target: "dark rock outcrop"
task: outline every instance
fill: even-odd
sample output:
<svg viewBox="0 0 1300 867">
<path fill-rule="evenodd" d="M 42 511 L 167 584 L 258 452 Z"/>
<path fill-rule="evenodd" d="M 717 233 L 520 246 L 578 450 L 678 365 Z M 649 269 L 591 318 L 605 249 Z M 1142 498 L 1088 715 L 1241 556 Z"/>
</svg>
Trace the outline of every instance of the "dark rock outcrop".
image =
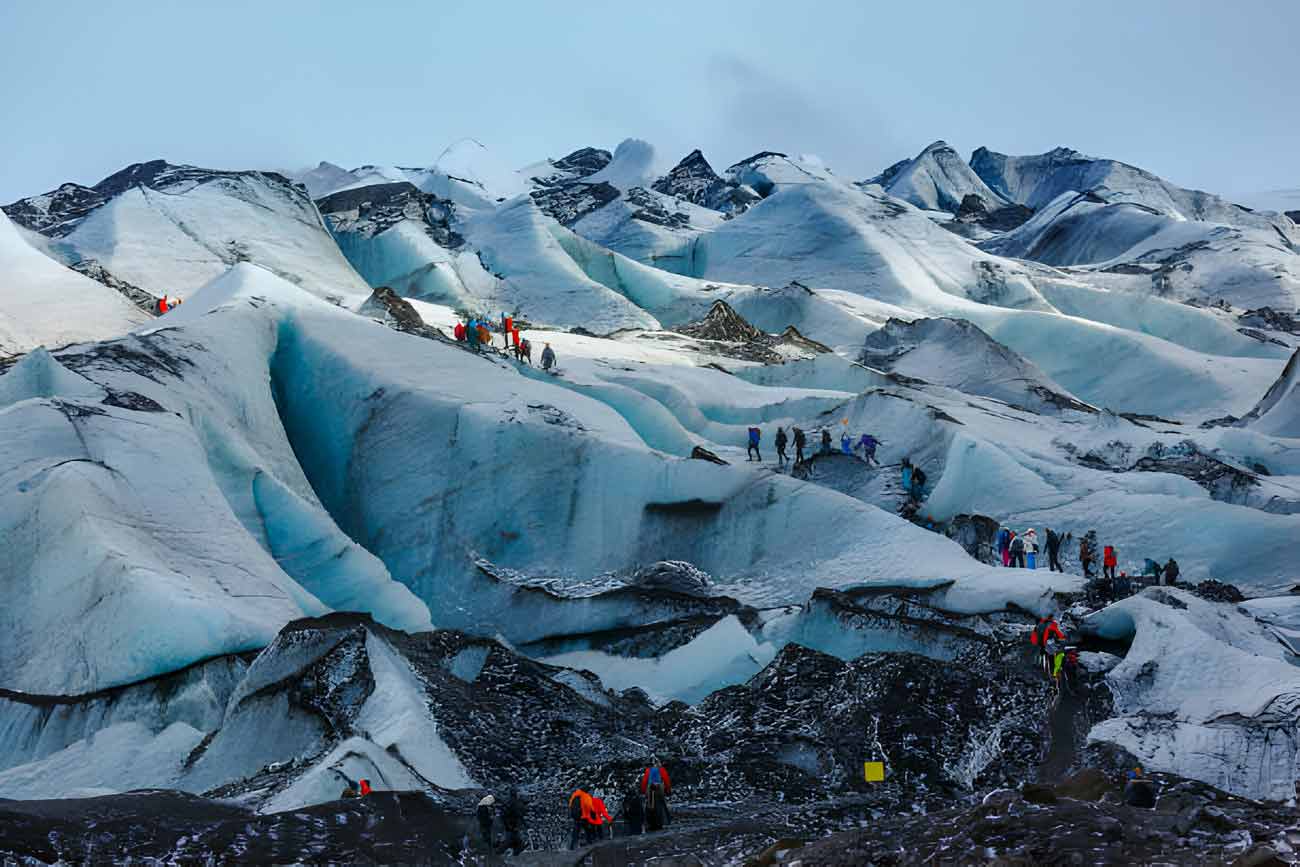
<svg viewBox="0 0 1300 867">
<path fill-rule="evenodd" d="M 534 202 L 541 211 L 554 218 L 563 225 L 570 226 L 587 215 L 619 198 L 620 190 L 605 182 L 592 184 L 580 181 L 543 187 L 535 190 L 530 194 Z"/>
<path fill-rule="evenodd" d="M 375 289 L 372 294 L 358 310 L 359 314 L 377 317 L 396 330 L 432 339 L 446 339 L 439 330 L 426 324 L 410 302 L 399 296 L 390 287 L 382 286 Z"/>
<path fill-rule="evenodd" d="M 451 228 L 455 207 L 452 202 L 422 191 L 409 182 L 396 182 L 343 190 L 324 197 L 315 203 L 333 233 L 350 232 L 365 238 L 371 238 L 406 220 L 419 222 L 431 239 L 444 248 L 455 249 L 463 245 L 463 238 Z"/>
<path fill-rule="evenodd" d="M 689 154 L 664 177 L 657 180 L 652 186 L 655 191 L 691 202 L 698 205 L 720 211 L 727 211 L 733 203 L 731 193 L 735 185 L 729 183 L 716 174 L 700 150 L 696 149 Z"/>
<path fill-rule="evenodd" d="M 825 345 L 805 337 L 794 326 L 789 326 L 779 335 L 768 334 L 755 327 L 723 300 L 716 300 L 702 320 L 676 328 L 676 332 L 700 340 L 709 341 L 708 351 L 729 357 L 767 364 L 782 363 L 786 358 L 777 347 L 788 347 L 800 354 L 813 355 L 831 352 Z"/>
</svg>

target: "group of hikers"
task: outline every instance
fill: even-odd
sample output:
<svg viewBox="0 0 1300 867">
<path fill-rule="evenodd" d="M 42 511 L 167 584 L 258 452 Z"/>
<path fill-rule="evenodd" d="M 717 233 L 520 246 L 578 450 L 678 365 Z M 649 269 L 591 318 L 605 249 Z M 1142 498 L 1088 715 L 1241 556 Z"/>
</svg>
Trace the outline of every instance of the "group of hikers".
<svg viewBox="0 0 1300 867">
<path fill-rule="evenodd" d="M 671 780 L 666 767 L 656 757 L 652 757 L 648 765 L 644 768 L 637 785 L 629 788 L 624 795 L 621 812 L 624 834 L 631 835 L 660 831 L 671 821 L 667 800 L 671 794 Z M 613 836 L 615 823 L 599 793 L 594 795 L 578 788 L 569 798 L 569 813 L 573 824 L 570 837 L 569 850 L 575 849 L 580 843 L 589 844 L 599 841 L 607 834 Z"/>
<path fill-rule="evenodd" d="M 671 779 L 667 769 L 657 757 L 652 757 L 637 781 L 623 796 L 620 816 L 625 836 L 664 830 L 670 820 L 668 801 L 672 791 Z M 516 788 L 511 788 L 501 803 L 491 792 L 478 801 L 475 813 L 482 841 L 491 852 L 520 854 L 526 847 L 523 833 L 528 805 Z M 568 813 L 572 823 L 569 845 L 571 850 L 582 844 L 591 844 L 614 834 L 615 821 L 600 794 L 577 789 L 568 798 Z M 353 780 L 334 767 L 334 770 L 346 783 L 340 799 L 363 798 L 373 793 L 369 779 Z"/>
<path fill-rule="evenodd" d="M 497 321 L 479 317 L 470 317 L 464 322 L 457 322 L 452 330 L 455 341 L 465 343 L 473 351 L 478 352 L 486 348 L 493 348 L 493 332 L 499 333 L 502 338 L 502 350 L 515 356 L 516 360 L 522 363 L 532 364 L 532 347 L 529 339 L 521 337 L 520 330 L 512 316 L 503 312 Z M 540 359 L 542 369 L 549 372 L 556 364 L 556 357 L 550 343 L 545 343 Z"/>
<path fill-rule="evenodd" d="M 1119 570 L 1118 550 L 1112 545 L 1099 546 L 1096 530 L 1089 530 L 1079 541 L 1078 557 L 1088 588 L 1089 596 L 1103 601 L 1126 598 L 1136 592 L 1135 579 L 1127 571 Z M 1006 567 L 1039 569 L 1038 556 L 1040 551 L 1039 538 L 1034 527 L 1018 533 L 1002 525 L 996 534 L 994 544 L 1002 565 Z M 1142 583 L 1174 585 L 1180 576 L 1180 567 L 1172 556 L 1163 565 L 1148 557 L 1138 578 Z M 1049 571 L 1064 572 L 1060 558 L 1062 546 L 1073 539 L 1072 533 L 1045 528 L 1046 539 L 1042 549 L 1046 552 Z M 1100 577 L 1096 573 L 1099 550 L 1102 569 Z"/>
<path fill-rule="evenodd" d="M 778 427 L 775 436 L 775 444 L 778 460 L 778 466 L 784 466 L 791 461 L 786 450 L 792 440 L 795 450 L 794 466 L 798 467 L 806 463 L 807 435 L 801 428 L 792 426 L 788 435 L 783 427 Z M 879 442 L 871 433 L 864 433 L 855 442 L 846 429 L 840 438 L 840 449 L 843 454 L 852 456 L 860 450 L 862 459 L 869 464 L 878 464 L 875 453 Z M 762 433 L 760 427 L 752 426 L 748 428 L 748 438 L 747 461 L 762 461 L 760 448 Z M 833 452 L 833 439 L 830 429 L 823 429 L 820 434 L 820 454 L 829 454 Z"/>
</svg>

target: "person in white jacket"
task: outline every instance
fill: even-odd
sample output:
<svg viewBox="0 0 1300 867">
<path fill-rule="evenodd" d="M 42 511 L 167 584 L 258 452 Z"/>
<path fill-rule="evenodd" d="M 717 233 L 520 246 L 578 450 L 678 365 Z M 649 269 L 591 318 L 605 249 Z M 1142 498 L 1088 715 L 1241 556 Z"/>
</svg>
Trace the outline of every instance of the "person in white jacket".
<svg viewBox="0 0 1300 867">
<path fill-rule="evenodd" d="M 1036 532 L 1032 527 L 1024 533 L 1024 541 L 1026 561 L 1026 568 L 1032 569 L 1036 569 L 1036 555 L 1039 549 Z"/>
</svg>

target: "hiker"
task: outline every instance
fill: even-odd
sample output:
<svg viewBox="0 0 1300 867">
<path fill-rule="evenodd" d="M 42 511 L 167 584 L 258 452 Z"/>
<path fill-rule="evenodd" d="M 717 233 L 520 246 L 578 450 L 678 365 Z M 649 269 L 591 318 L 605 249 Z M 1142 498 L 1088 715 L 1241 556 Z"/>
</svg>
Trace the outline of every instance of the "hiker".
<svg viewBox="0 0 1300 867">
<path fill-rule="evenodd" d="M 1156 805 L 1156 788 L 1153 781 L 1145 777 L 1142 767 L 1138 766 L 1133 770 L 1128 772 L 1128 778 L 1125 784 L 1123 792 L 1124 803 L 1129 806 L 1142 808 L 1153 809 Z"/>
<path fill-rule="evenodd" d="M 1142 571 L 1140 576 L 1143 584 L 1147 584 L 1147 579 L 1151 579 L 1151 586 L 1159 585 L 1162 572 L 1162 567 L 1158 562 L 1150 558 L 1145 558 Z"/>
<path fill-rule="evenodd" d="M 470 320 L 465 327 L 465 337 L 468 347 L 475 352 L 479 352 L 479 333 L 474 321 Z"/>
<path fill-rule="evenodd" d="M 520 344 L 520 351 L 523 361 L 531 367 L 531 342 L 527 339 L 523 339 Z"/>
<path fill-rule="evenodd" d="M 923 469 L 919 466 L 914 466 L 911 473 L 912 479 L 912 485 L 911 496 L 919 502 L 924 498 L 924 491 L 927 478 Z"/>
<path fill-rule="evenodd" d="M 548 341 L 544 346 L 541 356 L 541 365 L 543 370 L 547 372 L 556 364 L 556 356 Z"/>
<path fill-rule="evenodd" d="M 466 339 L 466 330 L 464 324 L 458 321 L 454 326 L 453 333 L 454 339 L 458 342 L 464 342 Z"/>
<path fill-rule="evenodd" d="M 591 794 L 579 789 L 574 791 L 569 800 L 569 811 L 573 824 L 571 833 L 569 849 L 572 850 L 577 848 L 579 840 L 587 838 L 590 818 L 593 814 L 593 800 Z"/>
<path fill-rule="evenodd" d="M 1089 530 L 1080 541 L 1079 550 L 1079 559 L 1086 580 L 1091 580 L 1093 576 L 1093 571 L 1096 555 L 1096 535 L 1095 530 Z"/>
<path fill-rule="evenodd" d="M 491 336 L 490 331 L 485 323 L 481 322 L 478 325 L 478 336 L 480 344 L 484 347 L 491 348 Z"/>
<path fill-rule="evenodd" d="M 759 451 L 759 445 L 761 437 L 761 430 L 757 427 L 748 427 L 748 436 L 747 461 L 757 460 L 761 462 L 761 454 Z"/>
<path fill-rule="evenodd" d="M 875 455 L 878 442 L 873 436 L 868 433 L 863 433 L 857 445 L 862 448 L 864 459 L 869 465 L 876 462 Z"/>
<path fill-rule="evenodd" d="M 1025 546 L 1024 539 L 1020 536 L 1014 536 L 1010 543 L 1010 566 L 1018 568 L 1025 568 Z"/>
<path fill-rule="evenodd" d="M 626 836 L 642 835 L 644 828 L 645 813 L 644 806 L 644 799 L 640 792 L 635 786 L 628 789 L 624 796 L 622 804 L 622 814 Z"/>
<path fill-rule="evenodd" d="M 1038 551 L 1038 543 L 1036 529 L 1030 528 L 1024 533 L 1024 550 L 1026 561 L 1026 568 L 1031 569 L 1036 569 L 1036 559 Z"/>
<path fill-rule="evenodd" d="M 1117 564 L 1117 556 L 1114 546 L 1108 545 L 1104 547 L 1103 558 L 1103 574 L 1114 582 L 1115 576 L 1115 571 Z"/>
<path fill-rule="evenodd" d="M 1163 583 L 1167 586 L 1172 586 L 1176 583 L 1180 573 L 1179 566 L 1171 556 L 1163 568 Z"/>
<path fill-rule="evenodd" d="M 589 826 L 587 830 L 589 843 L 594 843 L 604 836 L 604 827 L 613 825 L 613 818 L 609 812 L 603 799 L 597 795 L 592 796 L 592 816 L 588 821 Z"/>
<path fill-rule="evenodd" d="M 913 467 L 908 457 L 904 457 L 901 462 L 900 469 L 902 487 L 905 493 L 911 491 L 912 485 Z"/>
<path fill-rule="evenodd" d="M 1131 580 L 1126 571 L 1121 571 L 1118 577 L 1112 580 L 1114 598 L 1118 599 L 1128 598 L 1133 592 Z"/>
<path fill-rule="evenodd" d="M 1072 692 L 1077 692 L 1078 686 L 1079 656 L 1077 646 L 1066 646 L 1062 655 L 1063 659 L 1063 665 L 1057 665 L 1055 675 L 1063 671 L 1065 675 L 1066 684 Z"/>
<path fill-rule="evenodd" d="M 852 456 L 852 439 L 846 429 L 842 434 L 840 439 L 841 451 L 845 456 Z"/>
<path fill-rule="evenodd" d="M 510 347 L 511 337 L 513 330 L 513 319 L 503 312 L 501 316 L 501 329 L 503 337 L 503 348 L 509 351 Z"/>
<path fill-rule="evenodd" d="M 517 325 L 510 332 L 512 339 L 514 351 L 518 354 L 520 350 L 520 341 L 521 343 L 520 331 Z"/>
<path fill-rule="evenodd" d="M 995 544 L 1003 567 L 1010 567 L 1010 546 L 1014 533 L 1005 527 L 1000 527 L 995 537 Z"/>
<path fill-rule="evenodd" d="M 520 796 L 517 789 L 511 788 L 505 802 L 500 808 L 501 820 L 504 831 L 504 842 L 506 851 L 513 854 L 520 854 L 525 848 L 522 832 L 525 823 L 527 804 Z"/>
<path fill-rule="evenodd" d="M 489 794 L 479 801 L 476 812 L 481 835 L 490 852 L 494 849 L 493 838 L 493 824 L 495 799 L 493 795 Z"/>
<path fill-rule="evenodd" d="M 357 783 L 350 778 L 335 769 L 334 772 L 345 779 L 345 786 L 340 795 L 340 799 L 355 799 L 360 797 L 360 792 Z"/>
<path fill-rule="evenodd" d="M 1059 561 L 1059 555 L 1060 549 L 1063 539 L 1062 535 L 1047 527 L 1046 534 L 1046 550 L 1049 561 L 1049 571 L 1064 572 Z"/>
<path fill-rule="evenodd" d="M 647 830 L 651 832 L 663 830 L 670 818 L 666 799 L 671 795 L 671 782 L 666 768 L 662 766 L 657 757 L 652 757 L 650 764 L 643 773 L 640 785 L 640 792 L 646 796 L 645 815 Z"/>
<path fill-rule="evenodd" d="M 832 444 L 831 435 L 829 429 L 823 429 L 821 435 L 821 454 L 829 454 L 832 449 Z"/>
<path fill-rule="evenodd" d="M 156 311 L 159 316 L 166 314 L 169 309 L 169 307 L 166 295 L 159 297 L 156 303 Z"/>
<path fill-rule="evenodd" d="M 786 434 L 783 428 L 778 427 L 775 437 L 775 443 L 778 456 L 778 466 L 784 466 L 788 459 L 785 450 L 788 439 Z"/>
<path fill-rule="evenodd" d="M 806 436 L 802 429 L 795 427 L 793 430 L 793 438 L 796 451 L 796 465 L 801 464 L 805 461 L 804 448 L 806 444 Z"/>
<path fill-rule="evenodd" d="M 1049 677 L 1054 677 L 1059 674 L 1060 666 L 1060 660 L 1056 657 L 1063 656 L 1062 646 L 1066 638 L 1054 616 L 1042 617 L 1031 635 L 1031 643 L 1039 649 L 1041 664 Z"/>
</svg>

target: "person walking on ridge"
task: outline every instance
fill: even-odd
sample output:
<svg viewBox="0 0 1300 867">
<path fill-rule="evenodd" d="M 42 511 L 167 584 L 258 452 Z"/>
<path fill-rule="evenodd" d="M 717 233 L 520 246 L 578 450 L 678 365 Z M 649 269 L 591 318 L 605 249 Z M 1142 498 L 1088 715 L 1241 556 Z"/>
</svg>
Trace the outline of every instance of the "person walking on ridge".
<svg viewBox="0 0 1300 867">
<path fill-rule="evenodd" d="M 778 466 L 782 467 L 787 463 L 788 459 L 785 451 L 788 440 L 787 436 L 783 428 L 778 427 L 775 437 L 775 443 L 778 456 Z"/>
<path fill-rule="evenodd" d="M 747 461 L 757 460 L 761 463 L 761 454 L 759 450 L 759 446 L 761 437 L 761 432 L 759 427 L 748 427 L 748 438 Z"/>
</svg>

